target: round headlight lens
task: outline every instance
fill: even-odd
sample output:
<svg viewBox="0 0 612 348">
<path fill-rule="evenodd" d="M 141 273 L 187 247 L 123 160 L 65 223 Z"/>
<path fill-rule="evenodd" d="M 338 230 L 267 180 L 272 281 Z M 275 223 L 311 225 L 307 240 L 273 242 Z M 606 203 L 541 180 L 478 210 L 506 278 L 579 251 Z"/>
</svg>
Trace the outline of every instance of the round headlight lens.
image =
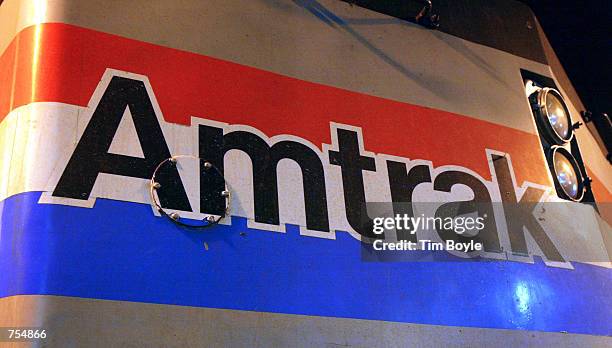
<svg viewBox="0 0 612 348">
<path fill-rule="evenodd" d="M 572 138 L 573 134 L 571 118 L 568 108 L 561 95 L 556 89 L 544 87 L 537 92 L 537 98 L 533 100 L 538 108 L 538 121 L 547 136 L 549 142 L 559 145 L 566 143 Z"/>
<path fill-rule="evenodd" d="M 555 177 L 558 184 L 568 198 L 574 200 L 579 200 L 582 198 L 584 186 L 582 176 L 576 161 L 572 155 L 566 150 L 562 148 L 554 148 L 553 151 L 552 159 Z"/>
<path fill-rule="evenodd" d="M 570 118 L 565 106 L 562 100 L 552 93 L 548 93 L 545 100 L 546 110 L 546 116 L 550 124 L 555 132 L 560 138 L 565 139 L 569 139 L 570 135 Z"/>
</svg>

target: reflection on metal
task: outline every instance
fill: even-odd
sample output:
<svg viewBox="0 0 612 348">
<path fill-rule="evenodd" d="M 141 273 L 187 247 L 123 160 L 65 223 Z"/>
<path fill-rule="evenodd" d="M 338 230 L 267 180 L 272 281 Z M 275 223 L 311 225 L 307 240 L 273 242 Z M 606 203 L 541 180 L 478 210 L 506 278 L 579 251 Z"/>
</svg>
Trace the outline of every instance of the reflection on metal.
<svg viewBox="0 0 612 348">
<path fill-rule="evenodd" d="M 35 101 L 37 86 L 38 72 L 40 53 L 40 49 L 42 37 L 42 23 L 44 22 L 47 9 L 47 5 L 46 0 L 36 0 L 32 5 L 31 12 L 32 10 L 32 17 L 35 24 L 35 32 L 34 36 L 33 49 L 31 83 L 31 102 Z"/>
<path fill-rule="evenodd" d="M 526 95 L 528 98 L 533 94 L 540 90 L 542 88 L 535 83 L 531 80 L 527 80 L 525 83 L 525 91 Z"/>
<path fill-rule="evenodd" d="M 198 229 L 208 228 L 217 224 L 224 218 L 229 215 L 231 199 L 231 195 L 224 178 L 223 175 L 218 168 L 208 161 L 203 160 L 194 156 L 188 155 L 178 155 L 166 159 L 157 165 L 151 179 L 150 180 L 149 191 L 151 203 L 155 210 L 171 221 L 180 226 L 189 228 Z M 161 168 L 165 165 L 172 165 L 177 166 L 179 158 L 189 158 L 196 159 L 199 161 L 204 161 L 202 168 L 211 175 L 220 175 L 226 186 L 225 190 L 221 192 L 221 196 L 225 198 L 226 204 L 223 214 L 217 217 L 210 215 L 202 219 L 203 224 L 189 224 L 181 221 L 181 216 L 176 212 L 169 213 L 164 210 L 156 196 L 157 191 L 162 185 L 156 181 L 156 177 Z"/>
<path fill-rule="evenodd" d="M 519 313 L 523 314 L 527 314 L 529 310 L 530 304 L 530 295 L 529 291 L 528 286 L 524 281 L 520 281 L 515 287 L 516 307 Z"/>
</svg>

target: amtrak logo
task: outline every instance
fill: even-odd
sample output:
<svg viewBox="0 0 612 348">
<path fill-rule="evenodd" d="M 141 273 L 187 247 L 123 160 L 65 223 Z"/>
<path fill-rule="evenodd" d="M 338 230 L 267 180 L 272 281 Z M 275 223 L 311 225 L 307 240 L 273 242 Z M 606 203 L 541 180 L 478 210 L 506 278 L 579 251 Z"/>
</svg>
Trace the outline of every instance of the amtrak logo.
<svg viewBox="0 0 612 348">
<path fill-rule="evenodd" d="M 453 165 L 436 167 L 426 160 L 413 160 L 366 151 L 360 127 L 330 123 L 331 144 L 313 144 L 304 139 L 290 135 L 267 136 L 257 129 L 244 125 L 234 125 L 193 117 L 191 126 L 177 125 L 165 122 L 148 79 L 143 76 L 108 69 L 100 82 L 79 125 L 79 139 L 74 148 L 66 152 L 65 163 L 58 165 L 40 202 L 93 208 L 96 197 L 146 203 L 147 182 L 158 164 L 173 155 L 186 154 L 204 159 L 215 165 L 227 179 L 237 197 L 237 207 L 232 209 L 232 215 L 248 217 L 249 227 L 281 232 L 286 223 L 300 226 L 302 235 L 333 239 L 338 231 L 347 231 L 357 239 L 365 241 L 382 237 L 372 231 L 372 221 L 364 208 L 367 202 L 417 202 L 423 200 L 446 202 L 442 205 L 461 206 L 462 212 L 487 217 L 486 227 L 477 235 L 487 253 L 509 252 L 520 259 L 539 251 L 547 262 L 562 263 L 566 261 L 538 220 L 529 211 L 511 219 L 499 215 L 493 207 L 493 202 L 534 205 L 547 198 L 549 188 L 526 182 L 520 187 L 516 186 L 510 156 L 496 151 L 483 149 L 488 160 L 492 179 L 488 181 L 469 169 Z M 160 178 L 159 201 L 163 208 L 193 218 L 222 214 L 225 208 L 224 181 L 219 176 L 203 175 L 204 169 L 193 167 L 189 168 L 168 167 Z M 120 123 L 131 120 L 135 133 L 119 133 Z M 417 242 L 417 235 L 397 234 L 396 239 Z M 456 237 L 441 234 L 442 239 Z M 116 153 L 118 148 L 124 148 L 124 153 Z M 471 237 L 461 236 L 466 242 Z M 231 225 L 231 218 L 224 222 Z"/>
</svg>

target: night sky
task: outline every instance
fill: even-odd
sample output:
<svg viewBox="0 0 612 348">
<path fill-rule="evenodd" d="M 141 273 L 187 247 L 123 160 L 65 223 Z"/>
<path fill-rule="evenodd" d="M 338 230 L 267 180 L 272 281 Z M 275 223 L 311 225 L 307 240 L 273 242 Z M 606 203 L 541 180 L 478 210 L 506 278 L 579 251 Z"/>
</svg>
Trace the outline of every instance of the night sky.
<svg viewBox="0 0 612 348">
<path fill-rule="evenodd" d="M 595 113 L 605 112 L 612 116 L 612 42 L 612 0 L 606 0 L 562 1 L 558 0 L 520 0 L 530 6 L 535 13 L 565 70 L 586 108 Z"/>
</svg>

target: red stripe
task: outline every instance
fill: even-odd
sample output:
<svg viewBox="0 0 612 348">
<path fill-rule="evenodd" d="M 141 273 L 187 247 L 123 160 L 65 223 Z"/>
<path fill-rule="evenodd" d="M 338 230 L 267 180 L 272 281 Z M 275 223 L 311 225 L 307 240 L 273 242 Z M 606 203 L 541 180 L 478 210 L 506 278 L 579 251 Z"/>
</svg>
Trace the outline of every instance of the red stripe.
<svg viewBox="0 0 612 348">
<path fill-rule="evenodd" d="M 12 86 L 13 82 L 14 65 L 16 61 L 15 52 L 20 36 L 18 35 L 9 45 L 5 50 L 0 57 L 0 122 L 10 111 L 12 98 L 11 93 L 13 90 Z"/>
<path fill-rule="evenodd" d="M 612 193 L 609 192 L 602 181 L 587 167 L 587 171 L 592 180 L 592 189 L 595 193 L 596 197 L 595 197 L 598 202 L 605 202 L 612 203 Z M 607 221 L 612 224 L 612 205 L 608 204 L 603 204 L 603 206 L 607 206 L 607 210 L 609 214 Z"/>
<path fill-rule="evenodd" d="M 14 54 L 18 53 L 14 96 L 11 101 L 3 87 L 0 96 L 0 115 L 6 115 L 13 108 L 35 101 L 51 101 L 86 106 L 106 67 L 148 76 L 166 120 L 174 123 L 189 124 L 191 115 L 231 123 L 246 124 L 257 128 L 269 135 L 290 134 L 302 137 L 317 145 L 330 142 L 329 121 L 363 127 L 366 150 L 415 159 L 432 160 L 435 166 L 453 164 L 469 168 L 490 179 L 485 147 L 510 153 L 519 182 L 525 180 L 548 185 L 546 169 L 537 136 L 510 128 L 456 114 L 375 97 L 283 76 L 274 73 L 191 53 L 63 24 L 43 24 L 40 33 L 40 52 L 35 93 L 32 93 L 32 57 L 36 35 L 33 27 L 25 29 L 0 58 L 0 80 L 3 86 L 11 86 Z"/>
</svg>

